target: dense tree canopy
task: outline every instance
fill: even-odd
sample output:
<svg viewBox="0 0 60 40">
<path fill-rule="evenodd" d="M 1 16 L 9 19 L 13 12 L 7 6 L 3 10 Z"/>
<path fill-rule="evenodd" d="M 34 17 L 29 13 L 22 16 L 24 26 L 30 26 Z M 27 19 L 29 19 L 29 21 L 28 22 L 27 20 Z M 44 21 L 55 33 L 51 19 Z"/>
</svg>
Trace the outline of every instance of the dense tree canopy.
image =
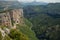
<svg viewBox="0 0 60 40">
<path fill-rule="evenodd" d="M 49 40 L 58 40 L 60 37 L 59 32 L 60 34 L 59 28 L 60 30 L 60 10 L 59 6 L 60 8 L 60 3 L 51 3 L 47 5 L 40 5 L 30 6 L 32 5 L 24 7 L 24 12 L 25 14 L 24 15 L 27 19 L 31 21 L 33 25 L 32 30 L 34 30 L 34 32 L 35 32 L 37 37 L 41 40 L 46 40 L 44 39 Z"/>
</svg>

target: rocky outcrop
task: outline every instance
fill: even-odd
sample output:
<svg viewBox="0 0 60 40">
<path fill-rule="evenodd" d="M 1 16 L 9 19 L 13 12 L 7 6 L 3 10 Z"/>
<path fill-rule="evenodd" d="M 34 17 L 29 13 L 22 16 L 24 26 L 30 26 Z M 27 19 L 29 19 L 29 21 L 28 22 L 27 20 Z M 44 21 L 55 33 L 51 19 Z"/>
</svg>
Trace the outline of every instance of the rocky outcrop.
<svg viewBox="0 0 60 40">
<path fill-rule="evenodd" d="M 0 14 L 1 20 L 0 18 L 1 23 L 0 24 L 4 26 L 9 26 L 9 27 L 13 25 L 11 25 L 11 21 L 10 17 L 9 12 L 5 12 L 7 13 L 2 13 Z"/>
<path fill-rule="evenodd" d="M 0 22 L 1 20 L 0 24 L 4 26 L 13 27 L 17 27 L 13 25 L 19 24 L 23 24 L 24 23 L 23 20 L 23 9 L 15 9 L 13 10 L 7 11 L 0 14 Z"/>
</svg>

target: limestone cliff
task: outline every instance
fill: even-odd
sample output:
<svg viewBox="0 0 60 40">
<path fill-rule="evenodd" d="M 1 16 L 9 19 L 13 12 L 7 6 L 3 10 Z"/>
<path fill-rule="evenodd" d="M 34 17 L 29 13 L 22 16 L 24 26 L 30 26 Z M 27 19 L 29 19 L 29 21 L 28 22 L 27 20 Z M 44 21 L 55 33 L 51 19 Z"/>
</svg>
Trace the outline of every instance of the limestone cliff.
<svg viewBox="0 0 60 40">
<path fill-rule="evenodd" d="M 17 24 L 23 24 L 24 23 L 23 20 L 23 9 L 15 9 L 1 13 L 0 14 L 0 25 L 9 26 L 7 27 L 12 27 Z"/>
</svg>

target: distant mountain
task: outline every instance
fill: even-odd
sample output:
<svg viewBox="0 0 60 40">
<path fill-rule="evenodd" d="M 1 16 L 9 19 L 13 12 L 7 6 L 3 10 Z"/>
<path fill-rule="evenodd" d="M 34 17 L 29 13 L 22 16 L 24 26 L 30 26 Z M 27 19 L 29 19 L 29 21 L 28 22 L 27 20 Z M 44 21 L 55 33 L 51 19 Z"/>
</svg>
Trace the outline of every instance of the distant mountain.
<svg viewBox="0 0 60 40">
<path fill-rule="evenodd" d="M 26 3 L 22 3 L 22 5 L 47 5 L 49 3 L 41 2 L 30 2 L 28 3 L 27 1 Z"/>
</svg>

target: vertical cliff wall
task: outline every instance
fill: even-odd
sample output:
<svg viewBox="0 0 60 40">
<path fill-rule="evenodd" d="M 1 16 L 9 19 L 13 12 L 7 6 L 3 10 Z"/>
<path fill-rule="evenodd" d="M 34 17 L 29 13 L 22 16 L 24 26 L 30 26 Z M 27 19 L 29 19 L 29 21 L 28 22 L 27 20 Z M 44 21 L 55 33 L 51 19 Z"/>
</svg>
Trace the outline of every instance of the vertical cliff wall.
<svg viewBox="0 0 60 40">
<path fill-rule="evenodd" d="M 8 26 L 12 27 L 17 24 L 23 24 L 24 23 L 23 20 L 23 9 L 15 9 L 13 10 L 7 11 L 3 13 L 0 14 L 1 19 L 0 20 L 1 21 L 3 22 L 0 22 L 0 24 L 5 25 L 3 26 Z"/>
</svg>

